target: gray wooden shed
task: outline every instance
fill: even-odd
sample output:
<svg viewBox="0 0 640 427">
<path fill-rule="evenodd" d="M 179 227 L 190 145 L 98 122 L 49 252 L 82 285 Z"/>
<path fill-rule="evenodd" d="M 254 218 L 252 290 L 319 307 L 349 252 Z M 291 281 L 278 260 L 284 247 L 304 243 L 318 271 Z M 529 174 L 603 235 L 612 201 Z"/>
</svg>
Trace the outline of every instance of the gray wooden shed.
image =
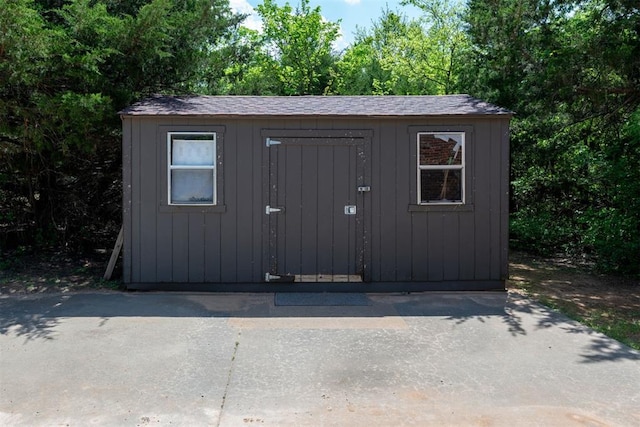
<svg viewBox="0 0 640 427">
<path fill-rule="evenodd" d="M 357 291 L 486 290 L 503 289 L 508 273 L 508 216 L 509 124 L 511 112 L 465 95 L 441 96 L 344 96 L 266 97 L 238 96 L 152 97 L 123 110 L 123 169 L 124 281 L 130 289 L 172 289 L 226 291 Z"/>
</svg>

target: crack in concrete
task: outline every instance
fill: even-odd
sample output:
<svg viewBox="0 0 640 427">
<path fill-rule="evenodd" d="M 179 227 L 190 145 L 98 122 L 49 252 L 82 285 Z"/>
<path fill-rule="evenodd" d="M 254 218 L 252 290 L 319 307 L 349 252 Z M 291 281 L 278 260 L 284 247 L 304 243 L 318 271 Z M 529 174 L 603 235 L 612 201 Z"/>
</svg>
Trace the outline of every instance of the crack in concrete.
<svg viewBox="0 0 640 427">
<path fill-rule="evenodd" d="M 238 339 L 235 343 L 234 349 L 231 360 L 231 364 L 229 369 L 228 376 L 224 391 L 222 398 L 220 410 L 216 427 L 220 427 L 221 424 L 226 401 L 227 395 L 229 388 L 233 371 L 235 364 L 236 357 L 240 343 L 239 340 L 241 333 L 240 331 L 238 334 Z"/>
</svg>

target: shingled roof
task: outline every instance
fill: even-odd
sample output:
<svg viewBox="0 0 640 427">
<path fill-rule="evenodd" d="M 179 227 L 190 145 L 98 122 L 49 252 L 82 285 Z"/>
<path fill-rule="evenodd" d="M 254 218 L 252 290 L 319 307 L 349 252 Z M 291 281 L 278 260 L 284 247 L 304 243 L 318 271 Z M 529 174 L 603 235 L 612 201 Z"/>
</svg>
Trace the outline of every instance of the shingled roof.
<svg viewBox="0 0 640 427">
<path fill-rule="evenodd" d="M 329 117 L 350 116 L 376 117 L 423 116 L 500 115 L 512 115 L 510 111 L 474 98 L 468 95 L 425 96 L 272 96 L 268 97 L 254 96 L 155 96 L 137 103 L 121 111 L 122 116 L 161 116 L 168 115 L 191 116 L 225 116 L 229 117 L 240 116 L 325 116 Z"/>
</svg>

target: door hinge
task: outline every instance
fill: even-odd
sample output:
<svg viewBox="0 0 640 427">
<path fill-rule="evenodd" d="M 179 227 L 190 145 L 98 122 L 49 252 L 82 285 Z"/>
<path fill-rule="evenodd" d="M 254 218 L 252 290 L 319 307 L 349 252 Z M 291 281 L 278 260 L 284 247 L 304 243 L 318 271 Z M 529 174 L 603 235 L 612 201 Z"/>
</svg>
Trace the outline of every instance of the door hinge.
<svg viewBox="0 0 640 427">
<path fill-rule="evenodd" d="M 273 146 L 274 145 L 278 145 L 282 144 L 281 141 L 274 140 L 270 138 L 266 138 L 266 146 L 269 147 Z"/>
<path fill-rule="evenodd" d="M 273 275 L 269 273 L 265 273 L 265 282 L 286 282 L 288 283 L 295 282 L 295 276 L 291 275 Z"/>
<path fill-rule="evenodd" d="M 272 213 L 282 212 L 283 208 L 273 208 L 269 205 L 268 204 L 265 208 L 265 214 L 269 215 Z"/>
<path fill-rule="evenodd" d="M 269 273 L 265 273 L 265 282 L 269 282 L 273 280 L 277 280 L 280 279 L 280 276 L 276 275 L 273 275 Z"/>
</svg>

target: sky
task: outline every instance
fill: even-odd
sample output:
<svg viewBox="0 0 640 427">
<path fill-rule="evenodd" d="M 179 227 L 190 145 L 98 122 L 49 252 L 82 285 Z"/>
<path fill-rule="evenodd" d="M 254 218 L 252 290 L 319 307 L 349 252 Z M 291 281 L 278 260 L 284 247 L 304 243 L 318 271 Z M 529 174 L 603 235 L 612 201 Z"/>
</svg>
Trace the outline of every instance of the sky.
<svg viewBox="0 0 640 427">
<path fill-rule="evenodd" d="M 410 18 L 414 18 L 420 15 L 420 11 L 412 6 L 400 6 L 400 0 L 310 0 L 311 9 L 320 6 L 322 15 L 329 21 L 334 22 L 341 20 L 341 36 L 334 46 L 338 51 L 347 47 L 354 39 L 355 27 L 367 28 L 382 15 L 382 9 L 399 10 Z M 230 5 L 234 11 L 251 15 L 244 22 L 245 26 L 255 29 L 260 29 L 260 17 L 252 10 L 256 5 L 261 4 L 263 0 L 230 0 Z M 299 4 L 299 0 L 288 0 L 289 4 L 294 8 Z M 284 5 L 286 0 L 277 0 L 278 5 Z"/>
</svg>

